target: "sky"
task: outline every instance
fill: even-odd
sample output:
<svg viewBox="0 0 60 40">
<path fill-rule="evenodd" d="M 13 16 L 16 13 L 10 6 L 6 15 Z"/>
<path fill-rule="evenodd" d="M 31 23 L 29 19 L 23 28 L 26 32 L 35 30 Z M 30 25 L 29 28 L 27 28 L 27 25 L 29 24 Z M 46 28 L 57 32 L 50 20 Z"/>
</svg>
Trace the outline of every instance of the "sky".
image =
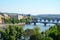
<svg viewBox="0 0 60 40">
<path fill-rule="evenodd" d="M 60 0 L 0 0 L 0 12 L 15 13 L 26 14 L 31 14 L 35 15 L 40 14 L 60 14 Z"/>
</svg>

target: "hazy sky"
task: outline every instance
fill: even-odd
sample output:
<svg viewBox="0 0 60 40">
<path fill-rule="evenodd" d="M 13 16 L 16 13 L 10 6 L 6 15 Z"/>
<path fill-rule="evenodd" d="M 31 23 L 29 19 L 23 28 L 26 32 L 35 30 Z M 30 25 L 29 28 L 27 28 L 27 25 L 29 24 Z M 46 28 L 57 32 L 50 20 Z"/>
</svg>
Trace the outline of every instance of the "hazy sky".
<svg viewBox="0 0 60 40">
<path fill-rule="evenodd" d="M 14 13 L 18 13 L 31 14 L 35 14 L 33 15 L 40 14 L 60 14 L 60 0 L 0 0 L 0 12 L 5 12 Z"/>
</svg>

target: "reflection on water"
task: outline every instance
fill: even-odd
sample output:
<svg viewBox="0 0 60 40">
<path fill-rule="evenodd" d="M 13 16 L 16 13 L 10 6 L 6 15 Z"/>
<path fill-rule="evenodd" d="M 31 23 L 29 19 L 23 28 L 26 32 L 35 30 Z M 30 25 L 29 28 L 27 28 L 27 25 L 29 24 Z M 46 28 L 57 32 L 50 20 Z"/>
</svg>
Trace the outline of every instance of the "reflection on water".
<svg viewBox="0 0 60 40">
<path fill-rule="evenodd" d="M 50 27 L 54 25 L 55 24 L 47 24 L 45 27 L 43 23 L 36 23 L 36 27 L 37 25 L 39 27 L 41 31 L 45 31 L 45 30 L 50 28 Z M 29 25 L 25 25 L 24 28 L 24 29 L 28 29 L 26 28 L 30 29 L 34 28 L 34 26 L 35 28 L 34 23 L 33 23 Z"/>
</svg>

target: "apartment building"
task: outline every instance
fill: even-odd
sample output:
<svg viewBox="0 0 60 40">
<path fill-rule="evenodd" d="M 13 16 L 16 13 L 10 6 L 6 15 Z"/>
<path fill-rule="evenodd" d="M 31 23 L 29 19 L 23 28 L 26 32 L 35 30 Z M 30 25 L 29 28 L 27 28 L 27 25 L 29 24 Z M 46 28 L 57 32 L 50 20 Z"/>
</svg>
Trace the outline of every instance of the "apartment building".
<svg viewBox="0 0 60 40">
<path fill-rule="evenodd" d="M 23 15 L 18 15 L 18 20 L 22 19 L 26 19 L 28 17 Z"/>
</svg>

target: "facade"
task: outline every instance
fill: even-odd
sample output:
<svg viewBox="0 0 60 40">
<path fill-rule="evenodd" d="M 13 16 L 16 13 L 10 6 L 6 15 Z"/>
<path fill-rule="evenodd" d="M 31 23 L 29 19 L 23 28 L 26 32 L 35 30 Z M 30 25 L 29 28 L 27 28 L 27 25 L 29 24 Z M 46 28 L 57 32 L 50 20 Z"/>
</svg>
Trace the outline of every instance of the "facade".
<svg viewBox="0 0 60 40">
<path fill-rule="evenodd" d="M 23 19 L 23 16 L 22 15 L 18 15 L 18 20 Z"/>
<path fill-rule="evenodd" d="M 2 13 L 0 13 L 0 23 L 4 23 L 4 19 L 9 19 L 11 17 L 9 15 Z"/>
<path fill-rule="evenodd" d="M 4 15 L 4 19 L 9 19 L 10 17 L 10 16 L 6 14 L 2 14 Z"/>
<path fill-rule="evenodd" d="M 0 13 L 0 23 L 4 23 L 4 19 L 15 18 L 19 20 L 22 19 L 26 19 L 28 17 L 26 15 L 14 13 Z"/>
<path fill-rule="evenodd" d="M 5 13 L 9 16 L 11 17 L 9 18 L 16 18 L 17 19 L 18 18 L 18 14 L 16 13 Z"/>
<path fill-rule="evenodd" d="M 0 16 L 0 23 L 4 23 L 3 22 L 4 17 L 1 15 Z"/>
<path fill-rule="evenodd" d="M 28 17 L 23 15 L 18 15 L 18 20 L 22 19 L 26 19 Z"/>
</svg>

